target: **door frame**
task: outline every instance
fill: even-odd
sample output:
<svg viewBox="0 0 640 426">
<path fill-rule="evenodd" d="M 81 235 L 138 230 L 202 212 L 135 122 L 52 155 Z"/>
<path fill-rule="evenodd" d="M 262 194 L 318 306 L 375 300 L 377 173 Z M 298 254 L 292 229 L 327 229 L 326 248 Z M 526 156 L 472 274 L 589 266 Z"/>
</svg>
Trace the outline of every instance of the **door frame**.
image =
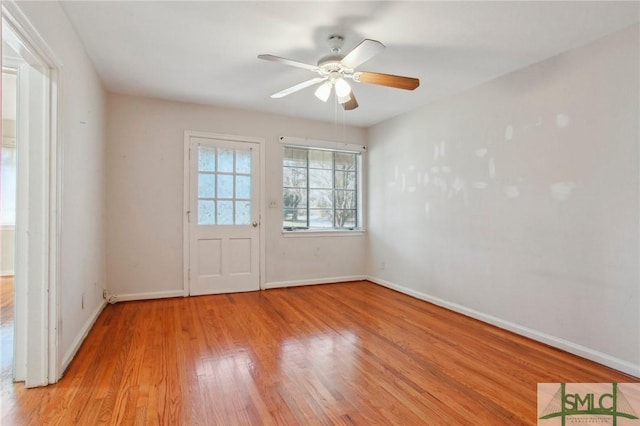
<svg viewBox="0 0 640 426">
<path fill-rule="evenodd" d="M 29 214 L 39 222 L 38 231 L 32 232 L 30 236 L 31 242 L 41 243 L 42 247 L 29 248 L 27 261 L 29 272 L 27 280 L 28 297 L 21 309 L 26 309 L 28 318 L 26 330 L 26 345 L 29 349 L 25 375 L 25 387 L 40 386 L 57 382 L 62 374 L 60 362 L 59 344 L 60 338 L 60 293 L 58 286 L 61 271 L 59 254 L 61 240 L 60 235 L 62 214 L 61 210 L 62 182 L 62 161 L 61 128 L 59 124 L 61 113 L 62 80 L 61 75 L 62 64 L 14 1 L 2 1 L 0 17 L 7 20 L 16 34 L 32 51 L 48 70 L 48 93 L 45 129 L 41 151 L 34 153 L 42 160 L 43 168 L 29 167 L 29 180 L 41 182 L 42 190 L 39 196 L 36 211 Z M 34 262 L 40 266 L 35 269 L 35 276 L 31 272 Z M 22 212 L 16 212 L 17 217 Z"/>
<path fill-rule="evenodd" d="M 190 160 L 191 150 L 191 139 L 192 137 L 250 143 L 256 143 L 260 146 L 259 155 L 259 165 L 260 169 L 258 186 L 259 190 L 258 212 L 259 222 L 259 289 L 264 291 L 266 282 L 265 273 L 265 213 L 266 201 L 265 186 L 266 178 L 265 163 L 266 141 L 262 138 L 232 135 L 198 131 L 186 130 L 184 134 L 183 168 L 184 172 L 183 191 L 183 281 L 184 297 L 188 297 L 190 290 L 190 275 L 189 271 L 190 259 L 190 188 L 191 164 Z"/>
</svg>

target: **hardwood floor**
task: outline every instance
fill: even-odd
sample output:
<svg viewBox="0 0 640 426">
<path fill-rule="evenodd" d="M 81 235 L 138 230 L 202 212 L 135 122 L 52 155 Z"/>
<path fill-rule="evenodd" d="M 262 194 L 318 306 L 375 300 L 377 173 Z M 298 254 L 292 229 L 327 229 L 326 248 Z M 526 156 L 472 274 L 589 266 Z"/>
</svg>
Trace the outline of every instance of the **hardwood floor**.
<svg viewBox="0 0 640 426">
<path fill-rule="evenodd" d="M 51 387 L 26 390 L 19 384 L 2 387 L 2 425 L 148 425 L 322 424 L 397 425 L 536 425 L 536 386 L 538 382 L 638 382 L 632 377 L 368 282 L 355 282 L 237 294 L 120 303 L 106 307 L 61 381 Z"/>
<path fill-rule="evenodd" d="M 6 383 L 12 381 L 13 340 L 14 330 L 14 276 L 5 276 L 0 278 L 0 383 Z"/>
</svg>

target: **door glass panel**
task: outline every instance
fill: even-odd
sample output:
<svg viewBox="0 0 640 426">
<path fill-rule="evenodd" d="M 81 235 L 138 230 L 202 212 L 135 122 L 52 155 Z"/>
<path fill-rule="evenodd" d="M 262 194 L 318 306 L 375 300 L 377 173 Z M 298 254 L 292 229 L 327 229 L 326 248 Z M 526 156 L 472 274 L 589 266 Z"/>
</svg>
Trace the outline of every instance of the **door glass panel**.
<svg viewBox="0 0 640 426">
<path fill-rule="evenodd" d="M 198 171 L 203 171 L 214 172 L 215 170 L 216 148 L 212 147 L 204 146 L 199 146 Z"/>
<path fill-rule="evenodd" d="M 236 201 L 235 206 L 236 206 L 235 211 L 235 224 L 242 225 L 247 225 L 251 223 L 251 201 Z"/>
<path fill-rule="evenodd" d="M 234 224 L 233 205 L 233 201 L 218 201 L 217 218 L 217 224 L 223 225 L 224 224 Z"/>
<path fill-rule="evenodd" d="M 215 198 L 215 174 L 200 173 L 198 177 L 198 198 Z"/>
<path fill-rule="evenodd" d="M 233 175 L 218 175 L 218 198 L 233 198 Z"/>
<path fill-rule="evenodd" d="M 218 149 L 218 172 L 234 172 L 234 149 Z"/>
<path fill-rule="evenodd" d="M 198 206 L 198 215 L 197 224 L 202 225 L 249 225 L 253 222 L 252 199 L 252 171 L 253 151 L 237 150 L 226 148 L 217 148 L 205 146 L 198 146 L 198 177 L 197 184 Z"/>
<path fill-rule="evenodd" d="M 236 151 L 236 166 L 235 173 L 251 174 L 251 167 L 252 153 L 249 151 Z"/>
<path fill-rule="evenodd" d="M 236 178 L 235 194 L 235 198 L 240 199 L 251 199 L 251 177 L 247 176 L 237 175 Z"/>
<path fill-rule="evenodd" d="M 215 201 L 211 200 L 198 200 L 198 225 L 211 225 L 215 224 Z"/>
</svg>

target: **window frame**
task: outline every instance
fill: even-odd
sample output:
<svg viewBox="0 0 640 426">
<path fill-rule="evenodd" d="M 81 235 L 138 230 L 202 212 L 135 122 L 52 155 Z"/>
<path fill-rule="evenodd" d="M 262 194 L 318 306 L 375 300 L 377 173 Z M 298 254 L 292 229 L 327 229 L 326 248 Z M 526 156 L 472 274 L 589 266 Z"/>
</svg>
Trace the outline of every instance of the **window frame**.
<svg viewBox="0 0 640 426">
<path fill-rule="evenodd" d="M 365 160 L 366 146 L 346 143 L 287 137 L 282 136 L 280 140 L 282 144 L 281 152 L 282 154 L 281 169 L 283 173 L 281 184 L 282 209 L 280 215 L 282 222 L 282 232 L 284 236 L 334 235 L 355 235 L 362 234 L 365 230 L 364 194 L 365 168 Z M 330 170 L 332 174 L 331 182 L 332 188 L 330 188 L 332 200 L 331 207 L 333 223 L 331 227 L 312 227 L 310 223 L 310 212 L 309 195 L 310 191 L 309 176 L 309 170 L 315 170 L 310 164 L 309 158 L 312 151 L 327 151 L 332 153 L 332 165 Z M 285 205 L 284 201 L 285 190 L 290 187 L 285 187 L 284 174 L 285 169 L 293 166 L 286 166 L 284 154 L 287 148 L 300 149 L 306 150 L 307 158 L 305 166 L 306 172 L 306 184 L 303 188 L 306 192 L 307 202 L 303 208 L 307 213 L 307 227 L 298 228 L 285 226 Z M 355 199 L 355 209 L 354 216 L 355 227 L 350 228 L 346 227 L 342 228 L 335 227 L 335 213 L 337 209 L 334 201 L 336 193 L 336 172 L 342 171 L 336 168 L 336 153 L 343 153 L 354 154 L 355 168 L 353 172 L 355 176 L 354 188 L 347 191 L 353 191 Z"/>
</svg>

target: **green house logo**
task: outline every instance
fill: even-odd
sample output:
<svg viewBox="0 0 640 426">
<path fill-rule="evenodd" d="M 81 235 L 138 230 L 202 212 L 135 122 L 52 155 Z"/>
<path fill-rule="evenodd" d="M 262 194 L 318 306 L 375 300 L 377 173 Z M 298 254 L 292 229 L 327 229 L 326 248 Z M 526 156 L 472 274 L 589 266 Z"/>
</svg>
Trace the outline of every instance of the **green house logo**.
<svg viewBox="0 0 640 426">
<path fill-rule="evenodd" d="M 627 384 L 632 393 L 629 398 L 623 393 L 617 383 L 579 384 L 570 384 L 569 389 L 566 383 L 558 384 L 538 384 L 539 409 L 541 397 L 545 394 L 549 395 L 549 386 L 542 389 L 541 385 L 557 386 L 557 389 L 546 406 L 539 412 L 538 425 L 557 424 L 559 419 L 561 425 L 565 426 L 567 422 L 583 424 L 610 424 L 617 426 L 620 419 L 625 419 L 625 424 L 640 424 L 640 421 L 635 409 L 639 409 L 640 384 Z M 556 419 L 556 423 L 543 421 L 551 419 Z"/>
</svg>

